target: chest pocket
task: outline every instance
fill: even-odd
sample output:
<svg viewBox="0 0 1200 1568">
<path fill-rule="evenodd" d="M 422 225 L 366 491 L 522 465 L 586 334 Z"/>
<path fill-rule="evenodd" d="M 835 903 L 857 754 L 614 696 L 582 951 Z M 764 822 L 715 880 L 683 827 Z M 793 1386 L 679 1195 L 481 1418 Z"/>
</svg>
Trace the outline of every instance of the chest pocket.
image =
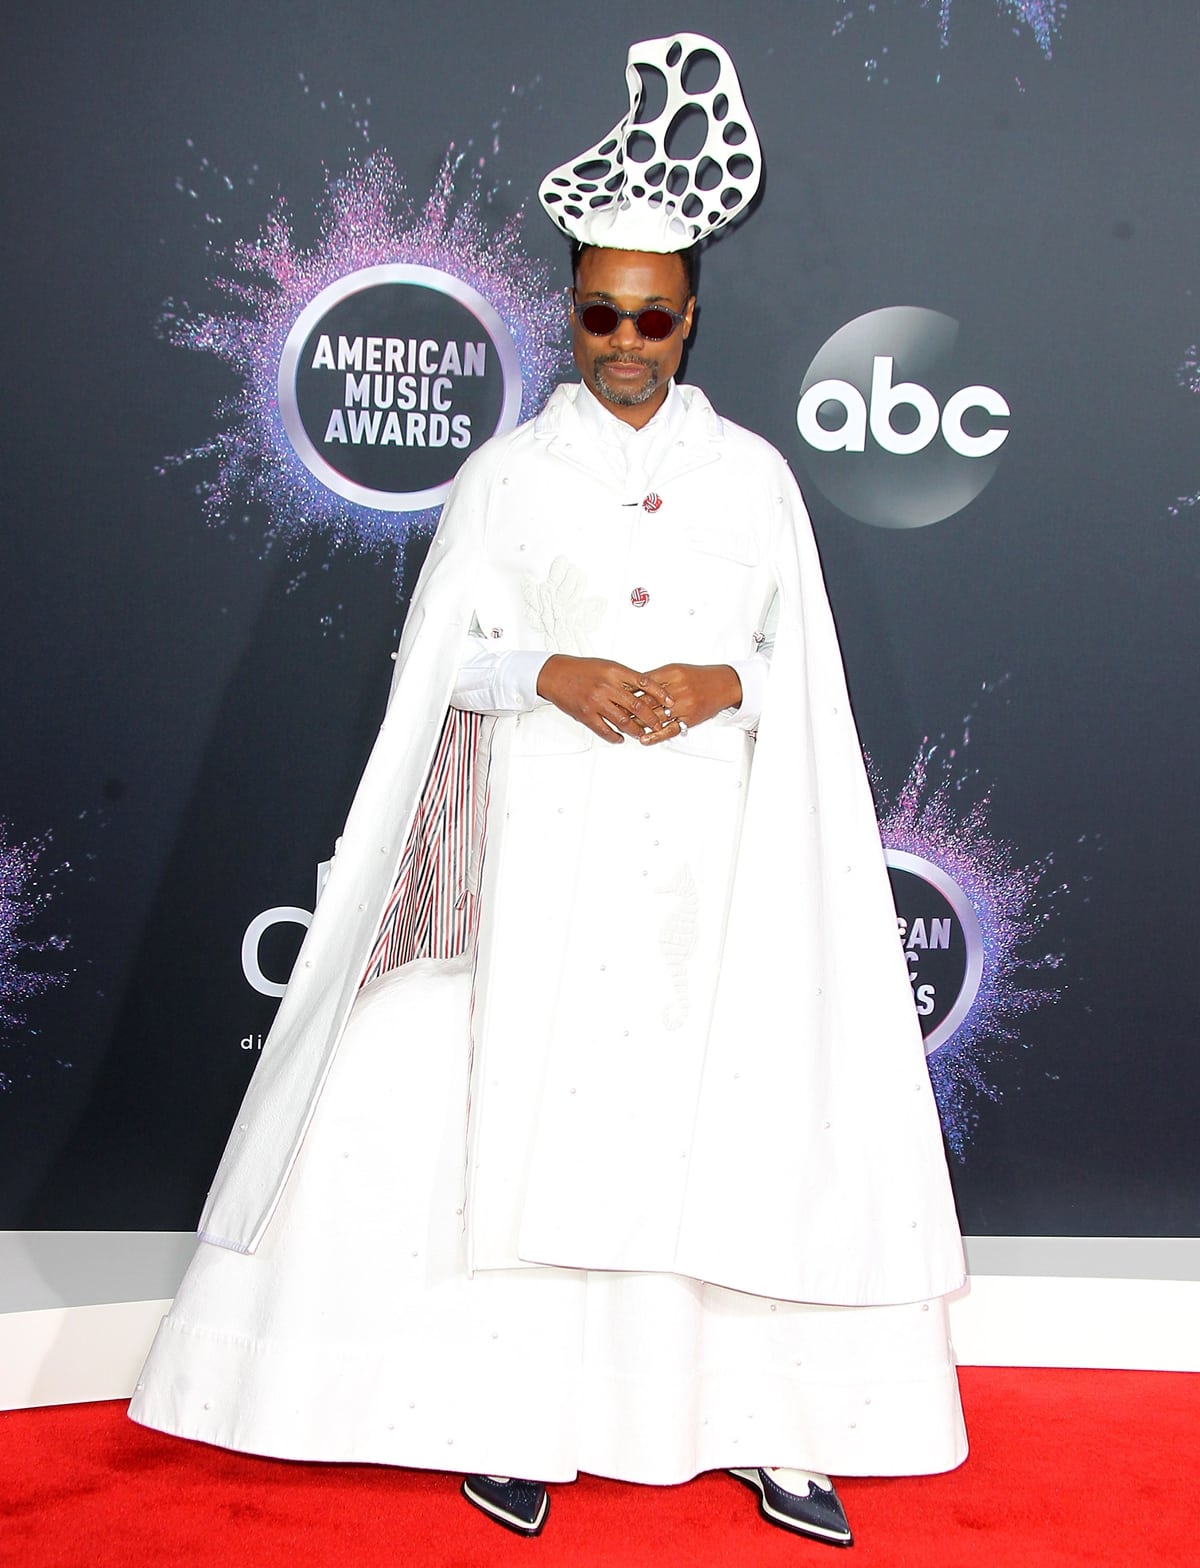
<svg viewBox="0 0 1200 1568">
<path fill-rule="evenodd" d="M 688 607 L 684 629 L 700 636 L 702 644 L 679 656 L 701 663 L 752 653 L 754 631 L 760 628 L 762 611 L 772 589 L 770 568 L 755 531 L 735 516 L 727 520 L 709 517 L 688 521 L 680 531 L 683 547 L 681 554 L 689 566 L 686 586 L 681 585 L 680 602 Z M 706 638 L 717 638 L 723 651 L 707 651 Z"/>
<path fill-rule="evenodd" d="M 694 521 L 686 524 L 683 533 L 687 547 L 703 555 L 749 567 L 757 566 L 761 558 L 758 543 L 751 529 L 735 520 L 726 522 Z"/>
</svg>

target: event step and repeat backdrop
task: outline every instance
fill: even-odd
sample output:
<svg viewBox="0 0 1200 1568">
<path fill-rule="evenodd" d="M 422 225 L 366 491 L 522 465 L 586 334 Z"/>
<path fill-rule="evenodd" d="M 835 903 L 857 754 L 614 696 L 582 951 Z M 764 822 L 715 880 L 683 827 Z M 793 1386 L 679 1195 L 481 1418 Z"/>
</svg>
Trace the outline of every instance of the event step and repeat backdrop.
<svg viewBox="0 0 1200 1568">
<path fill-rule="evenodd" d="M 718 37 L 736 61 L 765 153 L 762 197 L 703 257 L 698 320 L 683 375 L 786 453 L 810 502 L 847 663 L 964 1228 L 978 1236 L 1198 1236 L 1196 923 L 1200 560 L 1200 239 L 1197 161 L 1200 14 L 1191 0 L 772 0 L 735 4 L 615 0 L 603 8 L 346 0 L 336 6 L 221 0 L 147 7 L 48 1 L 7 18 L 4 63 L 5 426 L 0 574 L 4 741 L 0 789 L 0 1230 L 179 1230 L 192 1226 L 291 964 L 381 712 L 409 591 L 452 476 L 489 435 L 532 415 L 570 366 L 566 335 L 567 251 L 534 201 L 540 177 L 620 115 L 628 43 L 681 28 Z M 703 128 L 685 119 L 671 132 L 680 156 Z M 687 66 L 700 94 L 711 62 Z"/>
</svg>

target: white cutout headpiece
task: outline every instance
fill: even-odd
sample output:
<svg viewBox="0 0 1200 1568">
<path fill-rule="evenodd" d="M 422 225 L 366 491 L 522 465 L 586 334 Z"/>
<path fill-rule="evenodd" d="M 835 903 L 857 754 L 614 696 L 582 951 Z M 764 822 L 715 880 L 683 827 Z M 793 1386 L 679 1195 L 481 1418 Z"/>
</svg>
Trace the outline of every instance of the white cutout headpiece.
<svg viewBox="0 0 1200 1568">
<path fill-rule="evenodd" d="M 722 46 L 701 35 L 679 33 L 632 45 L 625 74 L 629 93 L 629 110 L 603 141 L 550 173 L 540 186 L 539 197 L 552 220 L 573 239 L 601 247 L 664 253 L 678 251 L 706 237 L 744 211 L 759 186 L 762 162 L 760 147 L 733 64 Z M 653 112 L 664 83 L 666 91 L 662 107 Z"/>
</svg>

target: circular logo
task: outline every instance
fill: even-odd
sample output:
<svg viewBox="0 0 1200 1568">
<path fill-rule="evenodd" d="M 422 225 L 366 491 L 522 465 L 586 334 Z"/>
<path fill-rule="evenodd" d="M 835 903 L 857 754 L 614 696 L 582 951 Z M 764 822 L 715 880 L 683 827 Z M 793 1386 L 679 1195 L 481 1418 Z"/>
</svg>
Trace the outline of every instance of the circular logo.
<svg viewBox="0 0 1200 1568">
<path fill-rule="evenodd" d="M 286 340 L 278 372 L 279 403 L 285 431 L 300 460 L 326 487 L 348 500 L 377 510 L 416 511 L 441 504 L 464 458 L 494 434 L 516 427 L 523 392 L 518 354 L 510 332 L 489 302 L 463 281 L 440 270 L 417 265 L 389 263 L 349 273 L 321 291 L 300 314 Z"/>
<path fill-rule="evenodd" d="M 819 491 L 840 510 L 864 522 L 887 528 L 921 528 L 953 515 L 982 492 L 999 466 L 999 453 L 1009 434 L 1009 403 L 996 389 L 979 382 L 979 364 L 962 349 L 958 321 L 939 312 L 918 307 L 889 307 L 864 314 L 839 329 L 818 352 L 805 375 L 796 413 L 804 463 Z"/>
<path fill-rule="evenodd" d="M 910 852 L 887 849 L 885 855 L 897 910 L 898 929 L 908 965 L 917 1013 L 921 1024 L 926 1054 L 930 1055 L 949 1040 L 967 1016 L 979 990 L 984 960 L 981 928 L 975 909 L 959 885 L 938 866 Z"/>
</svg>

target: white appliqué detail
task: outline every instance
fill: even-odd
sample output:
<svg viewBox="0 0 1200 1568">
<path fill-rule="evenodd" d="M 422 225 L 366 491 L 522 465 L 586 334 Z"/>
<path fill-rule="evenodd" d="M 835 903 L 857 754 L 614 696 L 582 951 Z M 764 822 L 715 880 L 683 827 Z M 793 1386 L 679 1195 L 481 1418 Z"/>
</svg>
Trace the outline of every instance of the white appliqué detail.
<svg viewBox="0 0 1200 1568">
<path fill-rule="evenodd" d="M 606 607 L 606 601 L 599 597 L 586 597 L 586 578 L 582 570 L 562 555 L 552 560 L 547 578 L 539 582 L 529 575 L 523 579 L 522 590 L 529 624 L 544 635 L 548 647 L 553 651 L 585 656 L 592 651 L 592 636 L 598 627 Z"/>
<path fill-rule="evenodd" d="M 662 920 L 659 939 L 669 977 L 672 995 L 662 1013 L 663 1025 L 670 1030 L 680 1029 L 687 1020 L 690 1010 L 688 979 L 688 964 L 696 945 L 698 930 L 699 898 L 695 883 L 688 868 L 683 866 L 670 883 L 655 890 L 675 901 Z"/>
</svg>

